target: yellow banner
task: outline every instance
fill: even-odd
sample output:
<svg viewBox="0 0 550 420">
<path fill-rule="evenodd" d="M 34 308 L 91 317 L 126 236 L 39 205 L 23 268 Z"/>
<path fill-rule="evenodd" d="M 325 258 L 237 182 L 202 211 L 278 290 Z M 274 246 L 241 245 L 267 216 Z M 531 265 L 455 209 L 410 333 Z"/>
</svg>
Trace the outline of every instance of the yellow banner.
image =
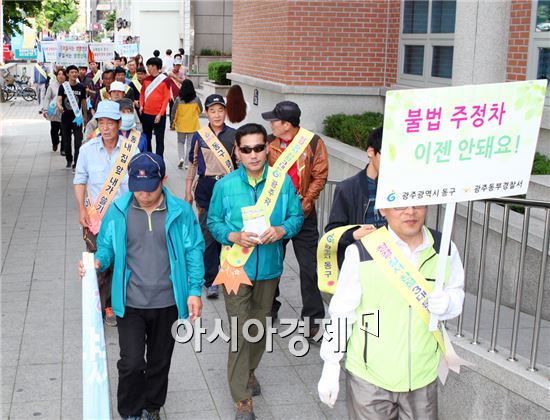
<svg viewBox="0 0 550 420">
<path fill-rule="evenodd" d="M 140 136 L 139 132 L 135 130 L 131 130 L 129 137 L 124 139 L 117 159 L 98 196 L 94 205 L 88 207 L 88 212 L 91 222 L 90 231 L 96 235 L 99 231 L 101 221 L 115 196 L 119 188 L 135 149 L 137 147 Z"/>
<path fill-rule="evenodd" d="M 221 142 L 210 128 L 207 126 L 198 130 L 198 133 L 222 165 L 228 174 L 234 169 L 231 157 Z"/>
<path fill-rule="evenodd" d="M 140 94 L 142 86 L 137 77 L 137 74 L 132 78 L 132 82 Z"/>
<path fill-rule="evenodd" d="M 382 227 L 362 238 L 361 241 L 377 265 L 395 288 L 425 324 L 427 329 L 430 321 L 430 313 L 428 309 L 428 294 L 433 288 L 393 241 L 389 232 L 386 227 Z M 440 363 L 439 379 L 444 383 L 449 369 L 459 373 L 461 365 L 469 364 L 460 358 L 455 352 L 447 335 L 438 330 L 432 332 L 443 354 L 443 369 Z"/>
<path fill-rule="evenodd" d="M 269 221 L 269 219 L 277 201 L 278 196 L 281 190 L 286 174 L 289 169 L 305 150 L 315 134 L 301 127 L 294 139 L 279 157 L 272 168 L 268 168 L 268 173 L 264 188 L 255 206 L 257 209 L 264 209 L 266 217 Z M 252 285 L 243 268 L 253 251 L 254 247 L 244 248 L 234 243 L 232 247 L 227 246 L 223 247 L 222 261 L 222 265 L 214 284 L 224 284 L 228 293 L 232 291 L 236 294 L 241 283 Z"/>
<path fill-rule="evenodd" d="M 350 229 L 360 226 L 361 225 L 346 225 L 331 230 L 323 235 L 318 244 L 317 251 L 317 261 L 318 287 L 320 291 L 331 294 L 335 294 L 339 273 L 338 263 L 337 258 L 339 241 L 343 234 Z"/>
<path fill-rule="evenodd" d="M 37 63 L 34 66 L 37 70 L 43 77 L 47 79 L 48 77 L 48 75 L 44 69 Z"/>
<path fill-rule="evenodd" d="M 92 80 L 94 84 L 98 84 L 97 83 L 100 78 L 102 74 L 102 71 L 100 70 L 98 70 L 93 77 Z"/>
</svg>

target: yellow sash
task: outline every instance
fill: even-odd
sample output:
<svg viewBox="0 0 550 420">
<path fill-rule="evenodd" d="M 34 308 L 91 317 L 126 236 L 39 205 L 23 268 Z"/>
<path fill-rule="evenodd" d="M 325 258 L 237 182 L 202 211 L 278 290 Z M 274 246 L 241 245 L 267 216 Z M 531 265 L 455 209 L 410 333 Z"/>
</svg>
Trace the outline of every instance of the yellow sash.
<svg viewBox="0 0 550 420">
<path fill-rule="evenodd" d="M 118 157 L 97 198 L 93 206 L 90 206 L 91 200 L 89 193 L 87 202 L 88 212 L 91 222 L 90 231 L 96 235 L 99 230 L 102 218 L 108 209 L 118 190 L 125 174 L 130 160 L 137 145 L 141 134 L 135 130 L 131 130 L 129 137 L 124 139 Z"/>
<path fill-rule="evenodd" d="M 110 98 L 109 91 L 108 93 L 106 87 L 104 87 L 100 89 L 100 99 L 103 100 L 109 100 Z"/>
<path fill-rule="evenodd" d="M 47 79 L 48 77 L 48 75 L 42 67 L 37 63 L 34 66 L 43 77 Z"/>
<path fill-rule="evenodd" d="M 137 77 L 137 74 L 132 78 L 132 82 L 140 94 L 142 86 Z"/>
<path fill-rule="evenodd" d="M 315 134 L 301 127 L 294 139 L 279 157 L 272 168 L 268 168 L 268 173 L 264 188 L 257 202 L 253 207 L 256 207 L 259 211 L 263 210 L 266 218 L 269 219 L 273 211 L 283 184 L 286 174 L 289 169 L 305 150 Z M 252 285 L 243 268 L 255 247 L 244 248 L 234 243 L 232 247 L 224 246 L 224 258 L 219 272 L 214 283 L 215 285 L 224 284 L 228 294 L 232 291 L 236 294 L 241 283 L 249 285 Z"/>
<path fill-rule="evenodd" d="M 231 157 L 221 142 L 213 132 L 207 125 L 206 127 L 199 129 L 198 133 L 222 165 L 227 173 L 232 172 L 234 168 L 232 162 Z"/>
<path fill-rule="evenodd" d="M 331 294 L 335 294 L 339 271 L 337 259 L 338 247 L 339 241 L 343 234 L 350 229 L 361 225 L 346 225 L 331 230 L 323 235 L 318 244 L 317 251 L 317 261 L 318 287 L 320 291 Z"/>
<path fill-rule="evenodd" d="M 100 70 L 98 70 L 93 77 L 92 80 L 94 84 L 98 84 L 97 83 L 102 74 L 102 71 Z"/>
<path fill-rule="evenodd" d="M 362 238 L 361 241 L 374 261 L 390 282 L 425 324 L 428 329 L 430 321 L 430 314 L 428 310 L 428 294 L 433 288 L 393 241 L 391 236 L 386 227 L 382 227 Z M 447 335 L 438 329 L 432 332 L 443 354 L 444 367 L 440 369 L 439 376 L 444 384 L 448 369 L 460 373 L 460 365 L 468 365 L 455 352 Z"/>
</svg>

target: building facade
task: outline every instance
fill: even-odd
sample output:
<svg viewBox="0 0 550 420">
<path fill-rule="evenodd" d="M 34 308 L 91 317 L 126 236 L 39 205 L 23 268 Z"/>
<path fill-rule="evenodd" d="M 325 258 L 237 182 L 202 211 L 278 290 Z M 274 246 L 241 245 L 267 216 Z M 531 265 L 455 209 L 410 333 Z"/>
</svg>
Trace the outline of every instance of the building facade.
<svg viewBox="0 0 550 420">
<path fill-rule="evenodd" d="M 364 1 L 360 0 L 310 1 L 302 0 L 286 1 L 234 0 L 233 5 L 233 67 L 230 79 L 244 88 L 245 94 L 252 106 L 251 117 L 258 120 L 261 112 L 271 108 L 280 100 L 294 100 L 303 108 L 303 125 L 321 132 L 324 117 L 338 112 L 355 113 L 370 111 L 383 112 L 385 92 L 389 89 L 453 86 L 544 78 L 550 75 L 550 0 L 473 0 L 469 1 L 411 0 Z M 550 98 L 544 112 L 539 148 L 542 152 L 550 147 Z"/>
</svg>

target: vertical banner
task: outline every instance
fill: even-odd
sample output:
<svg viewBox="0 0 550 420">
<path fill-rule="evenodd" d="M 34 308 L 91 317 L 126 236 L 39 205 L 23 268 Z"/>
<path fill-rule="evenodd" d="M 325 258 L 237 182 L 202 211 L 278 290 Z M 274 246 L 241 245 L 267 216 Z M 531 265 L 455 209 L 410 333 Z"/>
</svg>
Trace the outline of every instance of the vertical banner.
<svg viewBox="0 0 550 420">
<path fill-rule="evenodd" d="M 83 261 L 86 271 L 82 281 L 82 323 L 83 345 L 83 420 L 110 419 L 108 374 L 102 313 L 93 253 L 83 252 Z"/>
<path fill-rule="evenodd" d="M 57 44 L 58 46 L 56 64 L 64 66 L 72 65 L 81 66 L 88 66 L 88 44 L 84 42 L 58 42 Z"/>
<path fill-rule="evenodd" d="M 386 208 L 477 200 L 525 194 L 527 190 L 543 112 L 548 80 L 528 80 L 530 81 L 423 89 L 388 91 L 386 97 L 383 140 L 376 203 L 376 208 Z"/>
</svg>

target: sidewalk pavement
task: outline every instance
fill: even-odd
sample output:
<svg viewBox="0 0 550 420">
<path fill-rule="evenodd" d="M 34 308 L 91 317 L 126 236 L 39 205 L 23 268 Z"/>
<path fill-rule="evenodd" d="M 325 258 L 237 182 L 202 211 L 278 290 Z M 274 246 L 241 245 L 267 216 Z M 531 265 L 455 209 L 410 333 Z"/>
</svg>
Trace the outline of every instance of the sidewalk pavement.
<svg viewBox="0 0 550 420">
<path fill-rule="evenodd" d="M 1 333 L 2 419 L 82 419 L 82 364 L 81 287 L 77 272 L 77 265 L 84 247 L 78 222 L 78 214 L 74 200 L 71 171 L 64 168 L 66 160 L 51 149 L 48 122 L 38 115 L 36 102 L 27 103 L 19 99 L 15 102 L 0 103 L 2 168 L 1 173 L 2 199 L 1 238 L 2 242 Z M 314 345 L 306 356 L 297 358 L 288 351 L 288 342 L 294 334 L 287 338 L 274 337 L 273 353 L 266 353 L 256 374 L 262 386 L 262 396 L 253 398 L 257 419 L 346 419 L 345 386 L 341 375 L 339 399 L 333 410 L 319 402 L 317 384 L 322 368 L 318 345 Z M 161 413 L 163 419 L 233 419 L 234 410 L 226 379 L 226 368 L 228 345 L 219 340 L 211 344 L 203 340 L 202 352 L 194 352 L 192 343 L 176 344 L 169 381 L 167 402 Z M 301 303 L 297 263 L 289 246 L 281 287 L 282 306 L 279 318 L 299 318 Z M 186 171 L 177 169 L 176 133 L 167 130 L 165 158 L 167 163 L 168 188 L 179 197 L 183 197 Z M 119 419 L 116 407 L 118 343 L 116 328 L 106 327 L 106 343 L 109 373 L 112 419 Z M 223 299 L 209 301 L 204 298 L 203 324 L 209 333 L 216 317 L 227 322 Z"/>
</svg>

